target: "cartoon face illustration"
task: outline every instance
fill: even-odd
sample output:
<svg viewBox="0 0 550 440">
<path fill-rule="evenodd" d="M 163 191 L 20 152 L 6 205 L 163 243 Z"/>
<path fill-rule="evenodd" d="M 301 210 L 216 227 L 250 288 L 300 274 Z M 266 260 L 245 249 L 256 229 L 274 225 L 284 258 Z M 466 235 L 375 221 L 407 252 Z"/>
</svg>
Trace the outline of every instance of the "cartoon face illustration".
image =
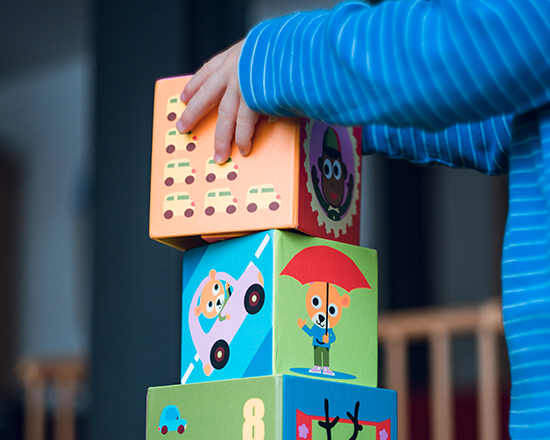
<svg viewBox="0 0 550 440">
<path fill-rule="evenodd" d="M 345 164 L 341 160 L 341 156 L 338 151 L 334 151 L 327 149 L 319 159 L 318 163 L 321 174 L 321 185 L 323 194 L 326 201 L 333 207 L 338 207 L 341 205 L 345 191 L 345 187 L 344 183 L 347 176 L 347 172 Z"/>
<path fill-rule="evenodd" d="M 340 297 L 337 290 L 333 285 L 322 282 L 313 282 L 310 286 L 306 295 L 306 307 L 308 315 L 313 323 L 317 326 L 323 329 L 334 328 L 341 319 L 343 308 L 349 307 L 350 303 L 349 295 L 345 293 Z M 327 285 L 328 287 L 328 295 L 327 292 Z"/>
<path fill-rule="evenodd" d="M 343 201 L 345 192 L 345 182 L 348 174 L 346 166 L 342 159 L 340 141 L 336 132 L 332 127 L 328 127 L 325 132 L 323 138 L 323 154 L 318 160 L 318 167 L 321 174 L 321 189 L 322 195 L 327 204 L 335 208 L 341 207 Z"/>
<path fill-rule="evenodd" d="M 187 218 L 193 217 L 195 210 L 195 202 L 191 200 L 188 192 L 183 191 L 181 192 L 169 193 L 166 197 L 163 206 L 164 219 L 171 220 L 174 216 L 184 216 Z"/>
<path fill-rule="evenodd" d="M 265 299 L 262 274 L 254 264 L 250 263 L 242 275 L 237 279 L 226 273 L 211 271 L 208 277 L 204 279 L 198 287 L 193 297 L 188 319 L 191 336 L 198 355 L 203 364 L 203 371 L 208 377 L 216 369 L 223 369 L 229 360 L 231 342 L 247 316 L 256 314 L 262 309 Z M 221 319 L 215 320 L 210 330 L 206 334 L 198 318 L 202 312 L 206 317 L 224 315 L 228 319 Z M 230 291 L 218 315 L 215 308 L 220 306 L 215 302 L 221 297 L 216 293 L 225 287 L 220 280 L 226 280 L 225 289 Z M 186 383 L 184 378 L 181 383 Z M 219 283 L 217 288 L 215 283 Z"/>
<path fill-rule="evenodd" d="M 317 208 L 312 205 L 313 209 L 321 209 L 328 222 L 329 229 L 345 229 L 346 220 L 342 226 L 330 222 L 339 222 L 345 218 L 354 197 L 354 171 L 357 175 L 357 170 L 349 170 L 346 162 L 343 155 L 349 154 L 348 150 L 351 146 L 346 138 L 343 143 L 340 138 L 342 134 L 332 127 L 328 125 L 323 132 L 321 141 L 319 129 L 314 147 L 311 143 L 309 148 L 316 158 L 309 158 L 311 180 L 308 180 L 308 191 L 315 196 L 314 204 L 319 206 Z"/>
<path fill-rule="evenodd" d="M 225 282 L 225 286 L 221 281 L 216 278 L 216 272 L 213 268 L 209 273 L 209 280 L 204 286 L 201 293 L 199 306 L 195 307 L 194 312 L 197 317 L 203 314 L 205 317 L 210 319 L 219 317 L 220 321 L 226 319 L 230 319 L 230 315 L 221 316 L 221 311 L 222 311 L 226 301 L 231 295 L 231 287 L 229 282 Z"/>
</svg>

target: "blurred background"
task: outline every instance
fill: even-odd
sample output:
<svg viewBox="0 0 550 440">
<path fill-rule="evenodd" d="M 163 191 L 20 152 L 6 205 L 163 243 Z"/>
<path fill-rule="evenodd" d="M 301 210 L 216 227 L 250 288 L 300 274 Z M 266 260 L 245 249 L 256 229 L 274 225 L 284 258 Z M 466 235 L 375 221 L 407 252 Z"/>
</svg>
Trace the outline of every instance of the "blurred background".
<svg viewBox="0 0 550 440">
<path fill-rule="evenodd" d="M 330 8 L 338 2 L 326 0 L 211 0 L 202 2 L 187 0 L 23 0 L 7 1 L 0 6 L 0 439 L 23 439 L 24 400 L 22 363 L 34 360 L 75 359 L 87 367 L 77 391 L 77 438 L 95 440 L 144 438 L 147 387 L 179 383 L 181 266 L 182 253 L 148 239 L 150 157 L 154 83 L 157 78 L 193 72 L 211 56 L 244 36 L 250 27 L 261 20 L 303 9 Z M 378 157 L 364 159 L 362 222 L 362 245 L 379 249 L 381 313 L 404 309 L 479 303 L 500 296 L 499 266 L 507 198 L 506 177 L 490 178 L 465 170 L 419 167 Z M 469 390 L 475 380 L 475 349 L 473 340 L 461 338 L 453 342 L 453 381 L 460 389 Z M 424 343 L 411 346 L 410 381 L 422 405 L 427 379 L 427 349 Z M 53 438 L 52 411 L 54 397 L 46 390 L 46 438 Z"/>
</svg>

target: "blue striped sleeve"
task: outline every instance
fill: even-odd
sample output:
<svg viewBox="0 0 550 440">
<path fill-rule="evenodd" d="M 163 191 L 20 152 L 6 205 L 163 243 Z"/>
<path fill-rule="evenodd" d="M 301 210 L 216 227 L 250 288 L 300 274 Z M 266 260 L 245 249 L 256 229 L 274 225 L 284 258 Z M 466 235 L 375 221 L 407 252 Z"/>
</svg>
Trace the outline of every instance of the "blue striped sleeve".
<svg viewBox="0 0 550 440">
<path fill-rule="evenodd" d="M 244 99 L 251 108 L 260 112 L 281 115 L 299 115 L 342 125 L 378 124 L 402 127 L 412 126 L 438 132 L 457 123 L 477 122 L 502 114 L 521 113 L 550 102 L 550 2 L 546 0 L 402 0 L 384 2 L 375 7 L 359 2 L 342 3 L 331 11 L 317 11 L 297 14 L 263 22 L 251 30 L 244 45 L 239 65 L 239 80 Z"/>
<path fill-rule="evenodd" d="M 439 164 L 459 168 L 471 168 L 488 175 L 508 174 L 508 157 L 511 140 L 511 132 L 512 116 L 498 116 L 479 123 L 471 123 L 457 124 L 442 131 L 434 133 L 412 128 L 397 128 L 380 125 L 371 125 L 363 127 L 363 154 L 379 153 L 387 157 L 395 159 L 403 159 L 420 164 L 432 165 Z"/>
</svg>

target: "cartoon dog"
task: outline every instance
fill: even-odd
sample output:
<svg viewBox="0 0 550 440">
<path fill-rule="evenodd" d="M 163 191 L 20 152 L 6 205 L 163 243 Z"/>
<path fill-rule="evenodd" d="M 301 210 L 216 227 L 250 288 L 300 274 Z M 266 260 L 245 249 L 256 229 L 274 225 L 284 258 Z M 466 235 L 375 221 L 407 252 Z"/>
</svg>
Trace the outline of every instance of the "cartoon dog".
<svg viewBox="0 0 550 440">
<path fill-rule="evenodd" d="M 310 373 L 316 373 L 334 376 L 335 375 L 329 367 L 329 350 L 336 337 L 333 329 L 338 323 L 342 315 L 343 308 L 348 308 L 350 304 L 350 297 L 345 292 L 341 297 L 334 285 L 323 282 L 312 282 L 306 295 L 306 307 L 308 315 L 313 323 L 311 329 L 306 325 L 306 321 L 300 318 L 298 320 L 298 326 L 307 334 L 312 338 L 312 344 L 314 348 L 314 367 L 309 370 Z"/>
<path fill-rule="evenodd" d="M 226 319 L 230 319 L 230 313 L 223 316 L 221 314 L 226 303 L 232 293 L 232 289 L 230 284 L 227 281 L 224 286 L 221 281 L 216 278 L 216 271 L 212 268 L 209 273 L 210 278 L 201 292 L 199 305 L 195 307 L 194 312 L 198 318 L 202 313 L 205 317 L 210 319 L 218 317 L 219 321 L 224 321 Z"/>
</svg>

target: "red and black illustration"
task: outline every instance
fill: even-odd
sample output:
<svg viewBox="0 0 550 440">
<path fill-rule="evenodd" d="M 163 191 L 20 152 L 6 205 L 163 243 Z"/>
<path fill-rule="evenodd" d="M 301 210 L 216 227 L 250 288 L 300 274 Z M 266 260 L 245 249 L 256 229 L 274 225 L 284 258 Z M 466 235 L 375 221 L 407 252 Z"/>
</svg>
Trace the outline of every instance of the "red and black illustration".
<svg viewBox="0 0 550 440">
<path fill-rule="evenodd" d="M 328 127 L 324 132 L 322 146 L 322 155 L 318 159 L 317 167 L 313 165 L 311 171 L 311 175 L 316 196 L 327 216 L 332 220 L 339 221 L 349 208 L 352 199 L 354 178 L 352 173 L 348 173 L 347 167 L 342 158 L 342 147 L 337 133 L 332 127 Z M 318 175 L 317 168 L 320 170 L 320 180 Z"/>
</svg>

